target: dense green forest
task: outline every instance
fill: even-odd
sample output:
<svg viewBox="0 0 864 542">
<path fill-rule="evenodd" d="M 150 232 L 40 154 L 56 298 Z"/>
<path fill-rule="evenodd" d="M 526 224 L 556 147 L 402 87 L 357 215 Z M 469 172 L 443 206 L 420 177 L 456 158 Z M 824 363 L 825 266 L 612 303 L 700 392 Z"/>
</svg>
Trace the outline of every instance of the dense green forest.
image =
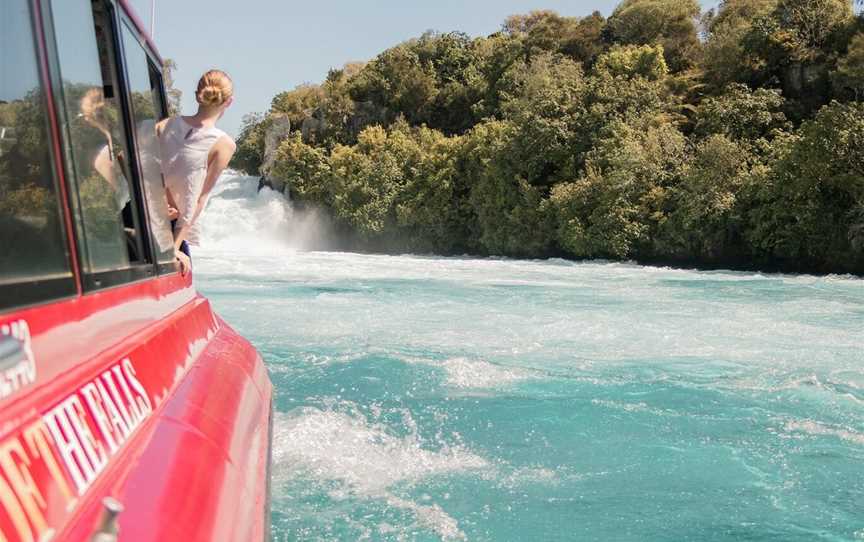
<svg viewBox="0 0 864 542">
<path fill-rule="evenodd" d="M 246 117 L 233 167 L 283 186 L 297 205 L 325 208 L 351 248 L 376 251 L 547 257 L 630 259 L 688 265 L 864 273 L 864 22 L 849 0 L 724 0 L 717 9 L 702 14 L 697 0 L 623 0 L 610 16 L 565 17 L 546 11 L 509 17 L 498 33 L 476 39 L 457 32 L 430 32 L 385 51 L 372 60 L 330 71 L 323 83 L 303 85 L 275 96 L 270 112 Z"/>
</svg>

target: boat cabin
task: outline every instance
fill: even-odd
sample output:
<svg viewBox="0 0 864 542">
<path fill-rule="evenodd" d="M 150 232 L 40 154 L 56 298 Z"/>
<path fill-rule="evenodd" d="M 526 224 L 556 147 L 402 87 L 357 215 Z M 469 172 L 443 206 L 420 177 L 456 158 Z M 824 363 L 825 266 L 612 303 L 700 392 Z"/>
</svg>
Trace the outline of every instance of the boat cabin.
<svg viewBox="0 0 864 542">
<path fill-rule="evenodd" d="M 173 236 L 158 155 L 154 124 L 169 114 L 163 61 L 136 16 L 124 0 L 0 0 L 0 542 L 94 539 L 140 541 L 264 540 L 269 531 L 267 492 L 272 389 L 262 361 L 255 349 L 220 319 L 194 287 L 191 274 L 181 276 L 173 258 Z"/>
</svg>

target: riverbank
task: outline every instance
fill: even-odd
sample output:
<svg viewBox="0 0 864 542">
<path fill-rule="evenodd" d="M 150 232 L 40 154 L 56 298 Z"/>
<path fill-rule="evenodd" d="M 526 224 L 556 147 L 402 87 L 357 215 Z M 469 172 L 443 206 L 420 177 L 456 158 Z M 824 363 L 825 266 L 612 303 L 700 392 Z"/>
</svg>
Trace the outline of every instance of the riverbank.
<svg viewBox="0 0 864 542">
<path fill-rule="evenodd" d="M 305 239 L 299 248 L 306 250 L 338 251 L 372 255 L 474 258 L 504 258 L 529 261 L 557 259 L 575 263 L 622 263 L 694 271 L 733 271 L 769 274 L 790 274 L 820 276 L 844 276 L 864 278 L 864 269 L 836 270 L 826 270 L 804 262 L 754 262 L 743 258 L 720 260 L 692 260 L 665 258 L 624 259 L 620 260 L 589 258 L 576 258 L 565 252 L 552 252 L 534 257 L 515 257 L 477 253 L 457 252 L 441 254 L 393 250 L 385 245 L 369 246 L 369 242 L 359 237 L 348 228 L 339 228 L 325 210 L 315 207 L 305 209 L 302 205 L 291 204 L 297 214 L 294 223 L 286 228 L 303 230 Z M 288 199 L 279 189 L 285 189 L 284 185 L 270 182 L 262 177 L 249 177 L 249 182 L 257 185 L 259 190 L 265 189 Z M 313 215 L 318 234 L 309 234 L 309 214 Z M 280 223 L 276 229 L 283 227 Z"/>
</svg>

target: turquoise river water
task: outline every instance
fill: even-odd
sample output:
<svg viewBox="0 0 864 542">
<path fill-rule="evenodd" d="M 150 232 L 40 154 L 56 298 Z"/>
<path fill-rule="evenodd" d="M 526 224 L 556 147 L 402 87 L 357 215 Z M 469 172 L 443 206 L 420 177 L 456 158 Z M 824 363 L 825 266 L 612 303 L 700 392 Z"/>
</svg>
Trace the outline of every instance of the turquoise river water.
<svg viewBox="0 0 864 542">
<path fill-rule="evenodd" d="M 206 214 L 204 247 L 195 252 L 196 282 L 222 316 L 256 345 L 268 364 L 276 395 L 273 461 L 273 533 L 275 541 L 436 540 L 505 541 L 864 540 L 864 281 L 852 278 L 691 271 L 623 264 L 367 255 L 302 250 L 320 239 L 323 226 L 315 215 L 295 213 L 281 197 L 267 190 L 257 194 L 252 179 L 226 176 Z"/>
</svg>

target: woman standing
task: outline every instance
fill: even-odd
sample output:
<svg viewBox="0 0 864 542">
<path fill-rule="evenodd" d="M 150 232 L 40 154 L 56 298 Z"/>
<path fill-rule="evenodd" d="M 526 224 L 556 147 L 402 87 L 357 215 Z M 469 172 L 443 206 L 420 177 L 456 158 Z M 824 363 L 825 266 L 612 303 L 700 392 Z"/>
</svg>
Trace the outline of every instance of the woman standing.
<svg viewBox="0 0 864 542">
<path fill-rule="evenodd" d="M 200 78 L 196 92 L 196 99 L 199 105 L 197 113 L 192 116 L 177 116 L 166 119 L 157 124 L 156 130 L 159 141 L 163 172 L 169 205 L 176 210 L 176 221 L 174 229 L 174 243 L 175 257 L 179 260 L 184 271 L 191 266 L 189 245 L 198 245 L 200 237 L 199 219 L 218 178 L 227 166 L 236 149 L 236 144 L 226 133 L 216 127 L 217 122 L 233 101 L 233 82 L 227 74 L 219 70 L 210 70 Z"/>
</svg>

